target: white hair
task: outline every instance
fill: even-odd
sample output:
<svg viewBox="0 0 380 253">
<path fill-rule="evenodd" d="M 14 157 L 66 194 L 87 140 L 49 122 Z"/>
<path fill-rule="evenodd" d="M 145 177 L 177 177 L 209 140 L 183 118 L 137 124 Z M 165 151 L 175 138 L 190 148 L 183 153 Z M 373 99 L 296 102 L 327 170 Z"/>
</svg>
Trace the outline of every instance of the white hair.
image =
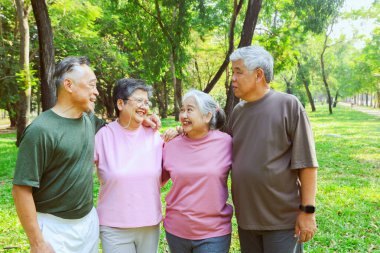
<svg viewBox="0 0 380 253">
<path fill-rule="evenodd" d="M 233 52 L 230 56 L 230 60 L 233 61 L 243 60 L 244 64 L 247 68 L 247 69 L 251 71 L 255 69 L 260 68 L 264 71 L 265 78 L 267 83 L 270 83 L 273 79 L 273 69 L 274 61 L 272 55 L 262 47 L 258 46 L 248 46 L 246 47 L 239 48 Z"/>
<path fill-rule="evenodd" d="M 224 126 L 224 125 L 226 118 L 224 111 L 219 106 L 217 102 L 208 94 L 198 90 L 193 89 L 189 91 L 183 96 L 183 100 L 184 102 L 187 98 L 192 97 L 195 99 L 197 106 L 198 104 L 199 109 L 203 115 L 208 115 L 206 114 L 211 113 L 212 117 L 209 123 L 209 128 L 212 129 L 219 129 Z"/>
</svg>

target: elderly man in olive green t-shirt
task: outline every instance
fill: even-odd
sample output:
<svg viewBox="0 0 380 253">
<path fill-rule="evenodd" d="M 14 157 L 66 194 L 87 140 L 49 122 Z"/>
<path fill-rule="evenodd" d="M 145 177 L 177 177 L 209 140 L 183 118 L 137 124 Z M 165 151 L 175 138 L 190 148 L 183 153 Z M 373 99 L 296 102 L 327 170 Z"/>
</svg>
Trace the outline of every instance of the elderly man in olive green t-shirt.
<svg viewBox="0 0 380 253">
<path fill-rule="evenodd" d="M 89 66 L 88 58 L 82 57 L 69 57 L 62 60 L 56 67 L 54 77 L 58 92 L 57 103 L 53 108 L 42 113 L 24 131 L 20 144 L 14 177 L 12 193 L 14 197 L 17 213 L 29 240 L 31 252 L 98 252 L 98 220 L 96 212 L 93 206 L 92 179 L 94 140 L 95 132 L 103 125 L 103 121 L 85 113 L 94 110 L 96 98 L 99 94 L 96 87 L 97 78 Z"/>
<path fill-rule="evenodd" d="M 232 194 L 235 207 L 242 253 L 255 252 L 303 252 L 303 243 L 311 239 L 316 231 L 315 206 L 317 171 L 318 164 L 316 158 L 313 136 L 308 118 L 304 109 L 296 97 L 271 90 L 269 84 L 273 77 L 273 58 L 266 50 L 258 46 L 250 46 L 236 50 L 231 56 L 233 73 L 232 84 L 234 95 L 243 100 L 233 110 L 229 124 L 229 128 L 233 138 Z"/>
</svg>

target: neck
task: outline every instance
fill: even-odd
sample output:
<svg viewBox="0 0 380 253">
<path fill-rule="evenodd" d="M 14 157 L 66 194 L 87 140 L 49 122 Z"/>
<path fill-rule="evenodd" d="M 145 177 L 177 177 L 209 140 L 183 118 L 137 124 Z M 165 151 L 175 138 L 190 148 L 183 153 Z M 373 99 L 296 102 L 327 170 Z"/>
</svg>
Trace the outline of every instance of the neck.
<svg viewBox="0 0 380 253">
<path fill-rule="evenodd" d="M 265 85 L 258 86 L 256 90 L 251 93 L 247 98 L 244 98 L 242 99 L 248 102 L 253 102 L 258 100 L 264 97 L 270 90 L 270 89 L 269 85 L 265 83 Z"/>
<path fill-rule="evenodd" d="M 117 121 L 120 126 L 125 129 L 132 131 L 136 130 L 141 126 L 138 124 L 132 124 L 131 120 L 130 118 L 129 122 L 125 122 L 119 118 L 118 117 Z"/>
<path fill-rule="evenodd" d="M 83 110 L 79 110 L 81 109 L 75 107 L 73 104 L 69 103 L 66 102 L 61 99 L 58 98 L 58 100 L 55 106 L 52 108 L 53 112 L 54 112 L 60 116 L 66 118 L 79 118 L 82 116 L 83 112 Z"/>
<path fill-rule="evenodd" d="M 209 130 L 207 128 L 206 130 L 197 132 L 191 132 L 187 133 L 187 136 L 191 139 L 200 139 L 204 137 L 208 134 Z"/>
</svg>

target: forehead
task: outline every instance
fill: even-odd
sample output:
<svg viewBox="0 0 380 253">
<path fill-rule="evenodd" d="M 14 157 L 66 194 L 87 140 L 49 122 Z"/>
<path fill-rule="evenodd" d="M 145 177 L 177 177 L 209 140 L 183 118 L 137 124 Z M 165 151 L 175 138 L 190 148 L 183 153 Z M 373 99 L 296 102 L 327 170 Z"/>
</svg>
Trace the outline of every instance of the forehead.
<svg viewBox="0 0 380 253">
<path fill-rule="evenodd" d="M 134 91 L 131 95 L 131 96 L 140 97 L 148 97 L 148 95 L 147 91 L 145 91 L 141 89 L 138 89 Z"/>
<path fill-rule="evenodd" d="M 236 61 L 232 61 L 232 69 L 246 69 L 246 67 L 243 60 L 241 59 L 240 59 Z"/>
<path fill-rule="evenodd" d="M 95 80 L 96 80 L 96 76 L 92 69 L 87 65 L 83 64 L 84 65 L 75 66 L 71 72 L 69 72 L 69 75 L 79 78 L 83 78 L 90 81 Z"/>
<path fill-rule="evenodd" d="M 190 97 L 186 98 L 183 102 L 183 106 L 186 107 L 193 107 L 197 108 L 198 106 L 196 101 L 194 97 Z"/>
</svg>

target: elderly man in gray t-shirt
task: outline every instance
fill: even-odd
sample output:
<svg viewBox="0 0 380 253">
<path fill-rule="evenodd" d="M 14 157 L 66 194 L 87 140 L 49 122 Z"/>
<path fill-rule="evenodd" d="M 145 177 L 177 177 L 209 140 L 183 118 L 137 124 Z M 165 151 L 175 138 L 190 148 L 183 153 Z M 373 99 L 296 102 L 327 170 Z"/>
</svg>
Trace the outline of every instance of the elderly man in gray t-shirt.
<svg viewBox="0 0 380 253">
<path fill-rule="evenodd" d="M 239 228 L 239 236 L 241 247 L 241 252 L 282 252 L 303 252 L 303 247 L 302 243 L 310 240 L 316 231 L 315 208 L 315 200 L 318 163 L 316 157 L 313 136 L 308 118 L 304 109 L 296 97 L 271 90 L 269 84 L 273 77 L 273 58 L 266 50 L 258 46 L 250 46 L 237 49 L 231 56 L 233 72 L 232 85 L 235 96 L 243 100 L 234 108 L 229 124 L 229 129 L 233 136 L 232 194 Z"/>
</svg>

